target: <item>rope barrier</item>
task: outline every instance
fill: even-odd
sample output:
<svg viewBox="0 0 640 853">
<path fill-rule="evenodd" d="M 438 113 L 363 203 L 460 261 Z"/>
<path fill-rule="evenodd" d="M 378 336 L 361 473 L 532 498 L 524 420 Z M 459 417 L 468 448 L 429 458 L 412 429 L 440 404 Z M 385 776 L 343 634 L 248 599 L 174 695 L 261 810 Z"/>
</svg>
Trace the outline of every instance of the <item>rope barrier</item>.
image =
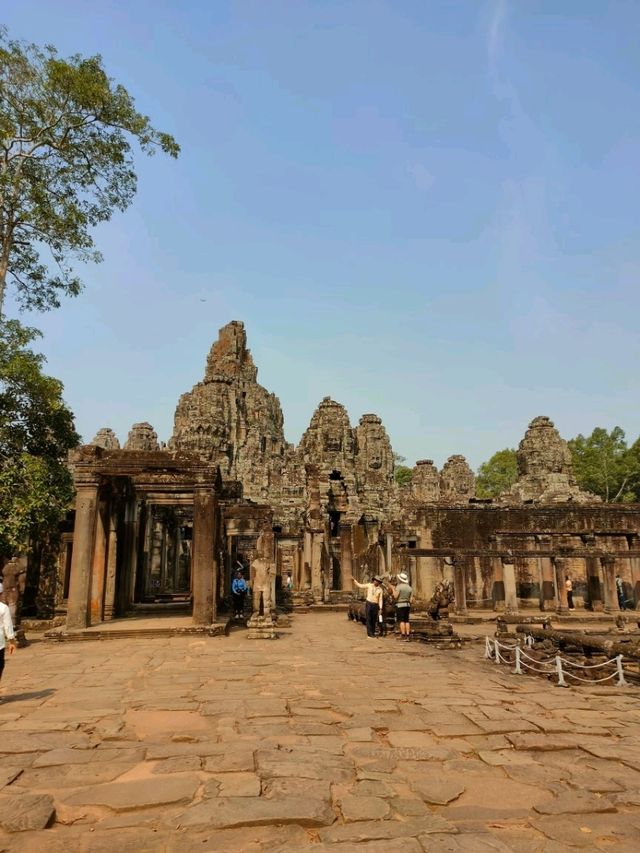
<svg viewBox="0 0 640 853">
<path fill-rule="evenodd" d="M 513 646 L 485 636 L 485 659 L 493 660 L 497 666 L 502 662 L 511 663 L 501 650 L 515 653 L 515 665 L 514 674 L 523 675 L 523 668 L 530 671 L 545 675 L 557 675 L 557 686 L 568 687 L 565 676 L 581 683 L 590 684 L 602 683 L 617 678 L 617 686 L 625 686 L 627 682 L 624 677 L 623 656 L 619 655 L 603 662 L 591 665 L 578 663 L 564 658 L 559 654 L 546 660 L 537 660 L 526 653 L 520 646 L 518 640 Z M 590 679 L 582 678 L 575 673 L 563 670 L 563 665 L 567 667 L 572 667 L 576 669 L 592 670 L 615 664 L 615 672 L 599 679 Z M 541 669 L 525 662 L 525 658 L 533 663 L 541 665 L 552 665 L 552 669 Z M 525 646 L 531 646 L 528 635 L 525 639 Z"/>
</svg>

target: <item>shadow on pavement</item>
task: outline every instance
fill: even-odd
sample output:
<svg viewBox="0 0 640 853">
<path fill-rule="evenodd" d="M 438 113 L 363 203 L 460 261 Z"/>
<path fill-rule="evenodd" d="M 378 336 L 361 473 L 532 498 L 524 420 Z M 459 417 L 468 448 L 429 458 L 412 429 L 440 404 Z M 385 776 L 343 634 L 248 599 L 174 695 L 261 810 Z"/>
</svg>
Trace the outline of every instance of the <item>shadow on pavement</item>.
<svg viewBox="0 0 640 853">
<path fill-rule="evenodd" d="M 32 700 L 35 699 L 43 699 L 55 694 L 55 689 L 47 689 L 39 691 L 24 693 L 10 694 L 0 697 L 0 704 L 5 704 L 11 702 Z"/>
</svg>

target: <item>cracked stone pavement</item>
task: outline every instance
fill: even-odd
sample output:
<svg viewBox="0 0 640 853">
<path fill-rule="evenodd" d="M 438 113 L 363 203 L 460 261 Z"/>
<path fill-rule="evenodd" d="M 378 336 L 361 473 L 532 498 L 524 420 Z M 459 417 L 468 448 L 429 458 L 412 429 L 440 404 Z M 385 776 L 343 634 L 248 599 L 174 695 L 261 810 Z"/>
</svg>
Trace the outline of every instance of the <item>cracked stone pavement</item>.
<svg viewBox="0 0 640 853">
<path fill-rule="evenodd" d="M 443 651 L 393 638 L 368 641 L 362 628 L 339 613 L 300 614 L 277 641 L 249 641 L 241 630 L 226 638 L 175 637 L 51 644 L 37 641 L 7 661 L 0 706 L 0 850 L 17 851 L 232 851 L 403 851 L 487 851 L 638 850 L 640 835 L 640 689 L 595 686 L 563 689 L 536 677 L 519 677 L 483 659 L 483 645 L 474 644 L 457 651 Z"/>
</svg>

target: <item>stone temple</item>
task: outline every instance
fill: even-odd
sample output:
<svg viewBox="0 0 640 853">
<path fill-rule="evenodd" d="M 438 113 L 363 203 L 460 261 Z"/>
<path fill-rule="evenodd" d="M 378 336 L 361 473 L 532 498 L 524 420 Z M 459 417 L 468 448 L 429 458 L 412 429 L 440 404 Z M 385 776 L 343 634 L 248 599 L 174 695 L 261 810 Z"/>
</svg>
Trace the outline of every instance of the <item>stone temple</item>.
<svg viewBox="0 0 640 853">
<path fill-rule="evenodd" d="M 286 574 L 292 577 L 295 601 L 316 604 L 341 601 L 351 589 L 351 577 L 408 571 L 418 599 L 428 600 L 438 582 L 446 578 L 454 582 L 456 612 L 465 613 L 471 608 L 560 610 L 566 607 L 564 578 L 571 575 L 576 605 L 593 610 L 618 610 L 614 576 L 619 574 L 635 602 L 640 594 L 640 505 L 608 505 L 578 487 L 573 477 L 569 449 L 547 416 L 533 419 L 518 449 L 518 481 L 509 492 L 492 501 L 476 499 L 474 474 L 462 455 L 451 455 L 440 472 L 428 458 L 415 464 L 411 485 L 399 487 L 394 478 L 394 453 L 380 416 L 366 412 L 354 427 L 344 406 L 326 396 L 319 404 L 297 447 L 284 440 L 283 415 L 278 398 L 260 385 L 242 322 L 234 321 L 222 328 L 208 355 L 203 380 L 181 396 L 175 412 L 173 434 L 165 445 L 149 423 L 134 424 L 122 449 L 111 428 L 99 429 L 92 443 L 71 453 L 77 496 L 73 529 L 64 536 L 56 580 L 48 583 L 51 607 L 66 607 L 68 628 L 78 629 L 131 613 L 148 604 L 190 607 L 195 625 L 210 625 L 224 606 L 238 562 L 250 576 L 260 534 L 266 534 L 275 568 L 275 593 Z"/>
</svg>

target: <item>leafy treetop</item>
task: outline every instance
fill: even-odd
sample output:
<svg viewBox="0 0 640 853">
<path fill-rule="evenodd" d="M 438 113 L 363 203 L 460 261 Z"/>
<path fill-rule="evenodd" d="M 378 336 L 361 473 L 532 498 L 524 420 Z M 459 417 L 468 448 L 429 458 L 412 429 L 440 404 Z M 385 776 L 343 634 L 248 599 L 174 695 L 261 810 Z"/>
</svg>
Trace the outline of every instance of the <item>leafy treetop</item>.
<svg viewBox="0 0 640 853">
<path fill-rule="evenodd" d="M 62 398 L 62 383 L 42 373 L 43 357 L 28 348 L 38 334 L 35 330 L 23 327 L 16 321 L 0 323 L 0 556 L 27 551 L 34 540 L 53 532 L 65 514 L 73 495 L 72 479 L 65 463 L 68 450 L 77 445 L 79 438 L 74 428 L 73 417 Z"/>
<path fill-rule="evenodd" d="M 135 138 L 144 152 L 152 155 L 158 148 L 176 158 L 180 148 L 172 136 L 154 129 L 148 117 L 138 112 L 127 90 L 107 76 L 100 56 L 85 58 L 78 54 L 62 60 L 53 46 L 40 47 L 8 39 L 6 28 L 0 28 L 0 317 L 7 285 L 14 286 L 19 307 L 40 310 L 58 307 L 61 294 L 77 295 L 82 283 L 72 270 L 72 260 L 101 261 L 90 232 L 92 227 L 111 218 L 114 210 L 125 210 L 137 191 L 130 141 Z"/>
<path fill-rule="evenodd" d="M 517 455 L 515 449 L 507 448 L 496 452 L 488 461 L 482 464 L 478 470 L 476 481 L 476 492 L 479 498 L 495 498 L 510 489 L 517 479 Z"/>
</svg>

